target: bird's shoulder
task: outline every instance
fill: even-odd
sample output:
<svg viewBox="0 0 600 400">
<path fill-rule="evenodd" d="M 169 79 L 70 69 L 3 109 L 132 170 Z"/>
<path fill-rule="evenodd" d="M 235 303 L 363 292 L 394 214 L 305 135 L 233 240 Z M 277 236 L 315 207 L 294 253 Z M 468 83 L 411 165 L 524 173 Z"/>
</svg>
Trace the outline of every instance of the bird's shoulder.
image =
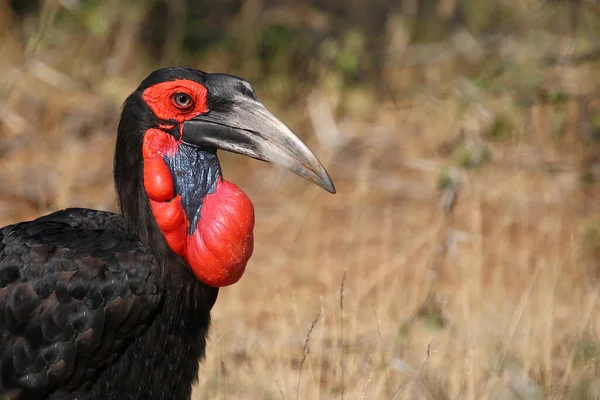
<svg viewBox="0 0 600 400">
<path fill-rule="evenodd" d="M 0 392 L 16 389 L 34 393 L 44 393 L 59 385 L 77 387 L 114 359 L 125 342 L 139 334 L 147 327 L 162 298 L 162 267 L 137 238 L 126 233 L 121 216 L 108 212 L 80 209 L 67 209 L 29 221 L 0 228 L 0 356 Z"/>
</svg>

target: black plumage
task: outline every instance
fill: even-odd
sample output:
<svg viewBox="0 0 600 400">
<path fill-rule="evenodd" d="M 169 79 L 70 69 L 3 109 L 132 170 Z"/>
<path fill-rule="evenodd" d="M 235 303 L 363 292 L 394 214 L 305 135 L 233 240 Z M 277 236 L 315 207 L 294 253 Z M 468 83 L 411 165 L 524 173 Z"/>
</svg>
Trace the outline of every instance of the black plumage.
<svg viewBox="0 0 600 400">
<path fill-rule="evenodd" d="M 168 399 L 188 399 L 198 373 L 198 363 L 204 356 L 211 309 L 217 298 L 218 288 L 209 287 L 195 278 L 185 261 L 170 251 L 153 217 L 143 185 L 142 139 L 146 130 L 160 123 L 141 98 L 141 91 L 154 83 L 179 77 L 197 77 L 198 72 L 179 68 L 170 68 L 152 73 L 125 102 L 118 130 L 114 166 L 115 183 L 122 215 L 87 209 L 70 209 L 47 215 L 35 220 L 5 227 L 0 232 L 0 394 L 10 399 L 113 399 L 117 400 Z"/>
<path fill-rule="evenodd" d="M 106 212 L 81 209 L 68 209 L 30 221 L 5 227 L 0 232 L 0 331 L 2 355 L 0 390 L 7 398 L 94 399 L 184 399 L 190 396 L 192 382 L 196 379 L 199 359 L 203 357 L 210 310 L 216 299 L 218 289 L 206 286 L 194 278 L 182 260 L 166 253 L 161 262 L 136 237 L 126 233 L 122 216 Z"/>
<path fill-rule="evenodd" d="M 206 266 L 197 251 L 191 260 L 183 247 L 175 247 L 165 237 L 163 229 L 169 229 L 170 213 L 160 214 L 163 225 L 159 225 L 147 191 L 166 189 L 170 197 L 162 200 L 167 207 L 176 206 L 178 197 L 188 222 L 201 223 L 203 197 L 214 193 L 221 173 L 216 150 L 221 149 L 276 163 L 334 193 L 335 189 L 323 166 L 299 138 L 261 104 L 248 83 L 236 77 L 176 67 L 156 70 L 124 102 L 117 135 L 114 162 L 114 178 L 121 214 L 77 208 L 60 211 L 33 220 L 0 228 L 0 400 L 70 399 L 143 400 L 189 399 L 198 373 L 198 362 L 204 357 L 211 310 L 220 289 L 207 285 L 205 278 L 216 279 L 214 287 L 232 284 L 239 278 L 251 253 L 245 245 L 252 245 L 253 212 L 240 189 L 227 186 L 239 203 L 224 202 L 226 212 L 212 217 L 218 229 L 209 230 L 213 252 L 216 238 L 226 237 L 223 247 L 227 253 Z M 146 141 L 153 134 L 167 145 L 160 147 L 167 172 L 146 167 Z M 175 100 L 187 96 L 193 101 L 195 113 L 185 114 L 191 109 L 177 104 Z M 154 186 L 156 176 L 173 184 Z M 196 229 L 180 229 L 183 235 L 195 235 Z M 241 204 L 238 211 L 231 204 Z"/>
</svg>

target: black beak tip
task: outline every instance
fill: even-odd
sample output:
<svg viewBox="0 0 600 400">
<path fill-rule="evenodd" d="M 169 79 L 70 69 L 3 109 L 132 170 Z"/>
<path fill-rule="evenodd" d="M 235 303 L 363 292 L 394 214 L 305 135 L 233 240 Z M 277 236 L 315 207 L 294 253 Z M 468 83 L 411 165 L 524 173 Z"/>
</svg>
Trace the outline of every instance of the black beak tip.
<svg viewBox="0 0 600 400">
<path fill-rule="evenodd" d="M 336 194 L 336 189 L 332 181 L 329 181 L 325 188 L 328 192 L 332 194 Z"/>
<path fill-rule="evenodd" d="M 333 183 L 333 182 L 327 173 L 325 172 L 320 185 L 323 189 L 332 194 L 336 194 L 336 189 Z"/>
</svg>

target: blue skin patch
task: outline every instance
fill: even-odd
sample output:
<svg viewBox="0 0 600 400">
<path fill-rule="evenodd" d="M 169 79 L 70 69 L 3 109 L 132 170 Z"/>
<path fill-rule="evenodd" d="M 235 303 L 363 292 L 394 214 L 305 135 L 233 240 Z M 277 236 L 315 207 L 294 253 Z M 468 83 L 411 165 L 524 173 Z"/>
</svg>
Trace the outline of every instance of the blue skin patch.
<svg viewBox="0 0 600 400">
<path fill-rule="evenodd" d="M 181 201 L 189 223 L 189 235 L 193 234 L 196 229 L 201 216 L 201 209 L 206 195 L 211 194 L 215 192 L 218 179 L 222 176 L 220 164 L 215 150 L 190 146 L 182 143 L 177 153 L 172 156 L 162 156 L 173 176 L 174 183 L 175 195 L 181 195 Z"/>
</svg>

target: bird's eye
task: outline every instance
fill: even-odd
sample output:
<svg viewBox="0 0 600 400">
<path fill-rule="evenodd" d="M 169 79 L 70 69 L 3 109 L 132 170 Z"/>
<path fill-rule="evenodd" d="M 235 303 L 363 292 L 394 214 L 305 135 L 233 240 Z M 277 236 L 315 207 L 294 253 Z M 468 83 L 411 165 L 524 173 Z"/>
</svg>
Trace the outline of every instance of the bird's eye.
<svg viewBox="0 0 600 400">
<path fill-rule="evenodd" d="M 184 93 L 178 92 L 180 93 L 176 93 L 172 96 L 172 100 L 174 104 L 177 108 L 183 109 L 187 109 L 191 107 L 193 103 L 190 95 L 186 93 Z"/>
</svg>

